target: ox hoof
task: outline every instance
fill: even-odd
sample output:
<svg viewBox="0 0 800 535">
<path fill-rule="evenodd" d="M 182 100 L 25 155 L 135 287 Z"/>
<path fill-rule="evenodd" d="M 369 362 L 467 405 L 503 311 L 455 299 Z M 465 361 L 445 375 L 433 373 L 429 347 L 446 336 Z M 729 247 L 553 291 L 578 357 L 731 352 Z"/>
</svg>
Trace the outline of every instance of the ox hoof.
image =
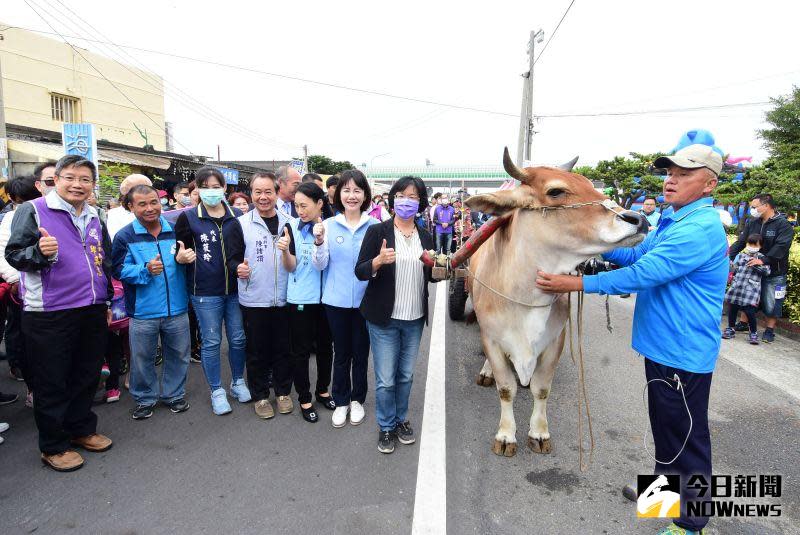
<svg viewBox="0 0 800 535">
<path fill-rule="evenodd" d="M 538 453 L 544 454 L 548 454 L 552 452 L 552 444 L 550 438 L 543 438 L 535 439 L 537 438 L 528 437 L 528 445 L 533 452 Z"/>
<path fill-rule="evenodd" d="M 506 442 L 505 440 L 501 440 L 495 439 L 494 444 L 492 448 L 493 453 L 497 455 L 508 457 L 513 457 L 516 453 L 517 446 L 516 442 Z"/>
<path fill-rule="evenodd" d="M 476 384 L 480 386 L 489 387 L 494 385 L 495 381 L 493 377 L 481 374 L 479 374 L 476 380 Z"/>
</svg>

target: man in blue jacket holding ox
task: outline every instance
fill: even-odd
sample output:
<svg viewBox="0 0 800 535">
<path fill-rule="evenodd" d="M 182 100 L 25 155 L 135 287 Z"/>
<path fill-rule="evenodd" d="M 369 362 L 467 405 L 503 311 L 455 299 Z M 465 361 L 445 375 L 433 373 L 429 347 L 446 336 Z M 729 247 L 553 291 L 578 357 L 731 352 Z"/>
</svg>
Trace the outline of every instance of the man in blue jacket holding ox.
<svg viewBox="0 0 800 535">
<path fill-rule="evenodd" d="M 709 518 L 686 515 L 686 501 L 697 499 L 697 489 L 687 487 L 690 477 L 698 473 L 710 481 L 711 467 L 711 448 L 708 424 L 708 403 L 712 375 L 720 348 L 719 328 L 728 268 L 726 236 L 710 196 L 717 184 L 722 165 L 722 158 L 708 146 L 695 144 L 654 162 L 656 167 L 668 169 L 664 187 L 665 201 L 673 206 L 674 212 L 662 217 L 654 231 L 637 247 L 617 249 L 603 256 L 607 260 L 623 267 L 617 270 L 579 277 L 538 273 L 537 286 L 546 292 L 560 293 L 583 290 L 588 293 L 613 294 L 638 293 L 633 322 L 632 347 L 644 358 L 650 421 L 655 445 L 655 474 L 679 474 L 681 478 L 682 515 L 658 534 L 679 535 L 701 533 Z"/>
<path fill-rule="evenodd" d="M 195 253 L 176 240 L 173 229 L 163 216 L 157 190 L 147 185 L 133 186 L 126 197 L 127 207 L 137 218 L 117 233 L 112 245 L 113 276 L 123 282 L 127 312 L 131 320 L 129 329 L 131 353 L 130 393 L 138 405 L 131 414 L 134 420 L 150 418 L 159 399 L 174 413 L 184 412 L 190 407 L 185 399 L 185 385 L 190 356 L 188 304 L 184 264 L 193 261 Z M 160 334 L 163 353 L 163 380 L 159 381 L 155 359 Z"/>
</svg>

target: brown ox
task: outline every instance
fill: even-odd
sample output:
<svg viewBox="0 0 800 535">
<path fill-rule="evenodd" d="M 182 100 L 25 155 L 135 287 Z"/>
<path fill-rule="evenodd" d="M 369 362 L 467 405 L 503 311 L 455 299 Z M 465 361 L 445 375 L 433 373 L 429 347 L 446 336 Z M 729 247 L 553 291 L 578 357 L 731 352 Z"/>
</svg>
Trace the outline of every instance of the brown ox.
<svg viewBox="0 0 800 535">
<path fill-rule="evenodd" d="M 549 453 L 552 449 L 546 414 L 546 406 L 554 373 L 564 345 L 568 308 L 566 294 L 556 297 L 543 293 L 534 286 L 537 270 L 559 274 L 569 273 L 585 260 L 617 247 L 632 246 L 640 242 L 647 230 L 647 221 L 639 214 L 623 209 L 598 192 L 586 177 L 570 172 L 574 161 L 565 168 L 536 167 L 521 169 L 512 164 L 506 148 L 503 165 L 510 176 L 522 181 L 515 189 L 474 196 L 467 201 L 468 207 L 496 216 L 514 212 L 511 221 L 492 236 L 480 247 L 470 261 L 470 269 L 476 279 L 467 281 L 481 333 L 482 343 L 487 359 L 478 382 L 489 385 L 493 376 L 500 398 L 501 412 L 499 426 L 492 449 L 497 455 L 513 456 L 516 451 L 516 425 L 513 412 L 513 401 L 518 387 L 511 368 L 512 364 L 522 386 L 530 385 L 534 400 L 527 442 L 534 452 Z"/>
</svg>

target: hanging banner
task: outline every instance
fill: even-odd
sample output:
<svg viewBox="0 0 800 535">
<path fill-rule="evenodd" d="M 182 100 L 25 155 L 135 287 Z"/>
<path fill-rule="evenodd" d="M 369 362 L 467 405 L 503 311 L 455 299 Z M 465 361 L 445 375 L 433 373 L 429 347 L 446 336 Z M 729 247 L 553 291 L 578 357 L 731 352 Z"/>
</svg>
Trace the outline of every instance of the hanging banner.
<svg viewBox="0 0 800 535">
<path fill-rule="evenodd" d="M 64 123 L 62 131 L 62 142 L 64 151 L 66 155 L 79 155 L 93 162 L 99 170 L 99 162 L 97 146 L 97 142 L 94 125 L 87 123 Z"/>
<path fill-rule="evenodd" d="M 238 185 L 239 181 L 239 171 L 234 169 L 222 168 L 216 168 L 221 172 L 225 178 L 226 184 L 231 185 Z"/>
<path fill-rule="evenodd" d="M 305 174 L 305 164 L 304 160 L 297 159 L 293 159 L 291 163 L 291 166 L 297 170 L 301 175 Z"/>
</svg>

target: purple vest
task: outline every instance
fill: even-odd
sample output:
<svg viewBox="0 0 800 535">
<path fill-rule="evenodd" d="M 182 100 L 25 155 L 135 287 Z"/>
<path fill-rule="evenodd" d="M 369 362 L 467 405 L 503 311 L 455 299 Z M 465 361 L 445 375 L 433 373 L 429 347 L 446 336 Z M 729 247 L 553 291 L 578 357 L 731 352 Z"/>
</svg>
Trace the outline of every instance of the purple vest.
<svg viewBox="0 0 800 535">
<path fill-rule="evenodd" d="M 91 218 L 86 227 L 85 240 L 81 239 L 80 232 L 73 222 L 70 214 L 63 210 L 49 208 L 43 196 L 32 201 L 39 219 L 39 225 L 58 241 L 58 253 L 56 262 L 39 273 L 41 280 L 40 295 L 28 295 L 28 291 L 34 289 L 25 287 L 25 304 L 36 306 L 35 301 L 46 311 L 62 310 L 104 303 L 108 298 L 108 282 L 103 269 L 103 261 L 106 253 L 103 248 L 103 236 L 101 224 L 98 218 Z"/>
</svg>

